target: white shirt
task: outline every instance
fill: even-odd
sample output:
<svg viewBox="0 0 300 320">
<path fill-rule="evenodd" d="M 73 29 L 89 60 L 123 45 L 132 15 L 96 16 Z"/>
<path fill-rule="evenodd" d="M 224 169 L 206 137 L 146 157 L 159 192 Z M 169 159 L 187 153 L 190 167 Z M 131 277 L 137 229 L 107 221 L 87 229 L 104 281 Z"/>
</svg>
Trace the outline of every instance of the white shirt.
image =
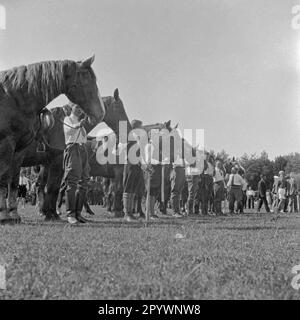
<svg viewBox="0 0 300 320">
<path fill-rule="evenodd" d="M 207 161 L 208 168 L 204 171 L 204 173 L 209 175 L 213 176 L 214 171 L 214 167 L 211 163 Z"/>
<path fill-rule="evenodd" d="M 87 135 L 85 129 L 81 127 L 75 129 L 74 127 L 81 125 L 80 124 L 76 118 L 76 120 L 71 116 L 65 118 L 63 122 L 67 125 L 64 125 L 64 129 L 65 141 L 66 144 L 73 143 L 83 144 L 87 142 Z"/>
<path fill-rule="evenodd" d="M 253 190 L 247 190 L 246 193 L 247 196 L 255 196 L 255 191 Z"/>
<path fill-rule="evenodd" d="M 238 174 L 231 174 L 229 180 L 227 184 L 228 187 L 233 185 L 238 186 L 244 186 L 245 184 L 245 182 L 243 178 Z"/>
<path fill-rule="evenodd" d="M 19 185 L 26 185 L 26 187 L 29 191 L 29 179 L 25 176 L 20 176 L 19 179 Z"/>
<path fill-rule="evenodd" d="M 158 158 L 157 157 L 157 155 L 159 159 L 159 156 L 155 150 L 154 144 L 150 143 L 147 143 L 145 147 L 145 160 L 147 164 L 151 164 L 155 165 L 160 163 Z"/>
</svg>

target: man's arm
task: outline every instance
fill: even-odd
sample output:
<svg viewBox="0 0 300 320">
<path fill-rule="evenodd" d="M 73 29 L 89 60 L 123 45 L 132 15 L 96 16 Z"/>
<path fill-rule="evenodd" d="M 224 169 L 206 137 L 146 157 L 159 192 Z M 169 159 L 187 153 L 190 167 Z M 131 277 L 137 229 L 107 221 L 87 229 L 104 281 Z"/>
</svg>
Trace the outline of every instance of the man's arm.
<svg viewBox="0 0 300 320">
<path fill-rule="evenodd" d="M 89 132 L 94 128 L 95 128 L 98 123 L 92 122 L 90 118 L 87 116 L 85 116 L 80 122 L 80 126 L 85 127 L 83 128 L 87 131 L 85 132 Z"/>
</svg>

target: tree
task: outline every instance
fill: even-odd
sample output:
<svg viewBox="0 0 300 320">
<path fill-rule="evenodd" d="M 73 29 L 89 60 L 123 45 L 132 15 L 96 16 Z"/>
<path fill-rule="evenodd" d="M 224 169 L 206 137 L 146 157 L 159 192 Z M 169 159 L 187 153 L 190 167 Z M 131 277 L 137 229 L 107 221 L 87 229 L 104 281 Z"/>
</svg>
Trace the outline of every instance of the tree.
<svg viewBox="0 0 300 320">
<path fill-rule="evenodd" d="M 292 153 L 287 156 L 283 157 L 287 160 L 287 166 L 286 164 L 285 171 L 288 173 L 292 172 L 299 173 L 300 173 L 300 153 Z"/>
<path fill-rule="evenodd" d="M 260 159 L 261 158 L 263 160 L 268 160 L 268 154 L 264 149 L 261 153 Z"/>
<path fill-rule="evenodd" d="M 229 159 L 229 155 L 224 149 L 220 152 L 218 152 L 216 158 L 224 163 Z"/>
<path fill-rule="evenodd" d="M 247 181 L 248 185 L 250 185 L 253 189 L 257 189 L 257 186 L 260 179 L 260 174 L 265 174 L 267 179 L 266 178 L 267 185 L 270 189 L 273 182 L 273 164 L 268 158 L 268 156 L 266 152 L 262 152 L 260 157 L 258 157 L 254 154 L 250 155 L 244 154 L 240 159 L 240 164 L 246 169 L 245 178 Z"/>
<path fill-rule="evenodd" d="M 279 171 L 285 171 L 285 169 L 287 165 L 288 162 L 286 158 L 282 156 L 278 156 L 277 158 L 276 156 L 273 167 L 273 170 L 277 175 Z"/>
</svg>

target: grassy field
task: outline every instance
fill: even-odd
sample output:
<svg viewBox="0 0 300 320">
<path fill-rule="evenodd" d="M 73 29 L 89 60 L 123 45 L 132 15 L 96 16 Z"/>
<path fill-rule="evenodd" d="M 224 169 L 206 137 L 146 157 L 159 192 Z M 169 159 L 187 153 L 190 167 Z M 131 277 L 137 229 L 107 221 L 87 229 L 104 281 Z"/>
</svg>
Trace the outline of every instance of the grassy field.
<svg viewBox="0 0 300 320">
<path fill-rule="evenodd" d="M 210 217 L 175 219 L 167 217 L 146 225 L 142 222 L 126 223 L 119 219 L 110 218 L 101 207 L 94 207 L 96 215 L 88 225 L 70 226 L 64 221 L 55 223 L 45 222 L 34 213 L 34 208 L 30 206 L 20 211 L 24 222 L 20 225 L 0 226 L 0 263 L 6 263 L 7 290 L 0 290 L 0 299 L 299 299 L 300 293 L 292 288 L 292 267 L 300 264 L 300 214 L 286 215 L 282 214 L 276 219 L 270 214 L 246 214 L 242 216 Z M 183 237 L 175 237 L 179 232 Z"/>
</svg>

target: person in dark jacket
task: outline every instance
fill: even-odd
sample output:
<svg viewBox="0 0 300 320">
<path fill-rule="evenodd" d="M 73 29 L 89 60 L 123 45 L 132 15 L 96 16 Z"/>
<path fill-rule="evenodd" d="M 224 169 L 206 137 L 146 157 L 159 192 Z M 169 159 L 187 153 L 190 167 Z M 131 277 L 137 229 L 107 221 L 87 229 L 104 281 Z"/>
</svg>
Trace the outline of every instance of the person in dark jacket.
<svg viewBox="0 0 300 320">
<path fill-rule="evenodd" d="M 123 180 L 123 200 L 124 212 L 125 214 L 124 219 L 129 222 L 137 219 L 133 216 L 134 207 L 134 203 L 135 197 L 142 197 L 143 193 L 145 189 L 143 169 L 142 171 L 141 167 L 141 163 L 135 164 L 131 163 L 130 159 L 127 159 L 127 163 L 124 165 Z M 131 123 L 132 129 L 138 129 L 142 127 L 143 123 L 139 120 L 133 120 Z M 140 158 L 140 149 L 138 155 Z"/>
<path fill-rule="evenodd" d="M 259 213 L 262 206 L 262 204 L 264 204 L 267 212 L 269 213 L 270 211 L 267 200 L 266 192 L 267 190 L 266 180 L 266 176 L 265 175 L 261 175 L 261 179 L 258 184 L 258 191 L 259 201 L 258 208 L 257 212 Z"/>
</svg>

